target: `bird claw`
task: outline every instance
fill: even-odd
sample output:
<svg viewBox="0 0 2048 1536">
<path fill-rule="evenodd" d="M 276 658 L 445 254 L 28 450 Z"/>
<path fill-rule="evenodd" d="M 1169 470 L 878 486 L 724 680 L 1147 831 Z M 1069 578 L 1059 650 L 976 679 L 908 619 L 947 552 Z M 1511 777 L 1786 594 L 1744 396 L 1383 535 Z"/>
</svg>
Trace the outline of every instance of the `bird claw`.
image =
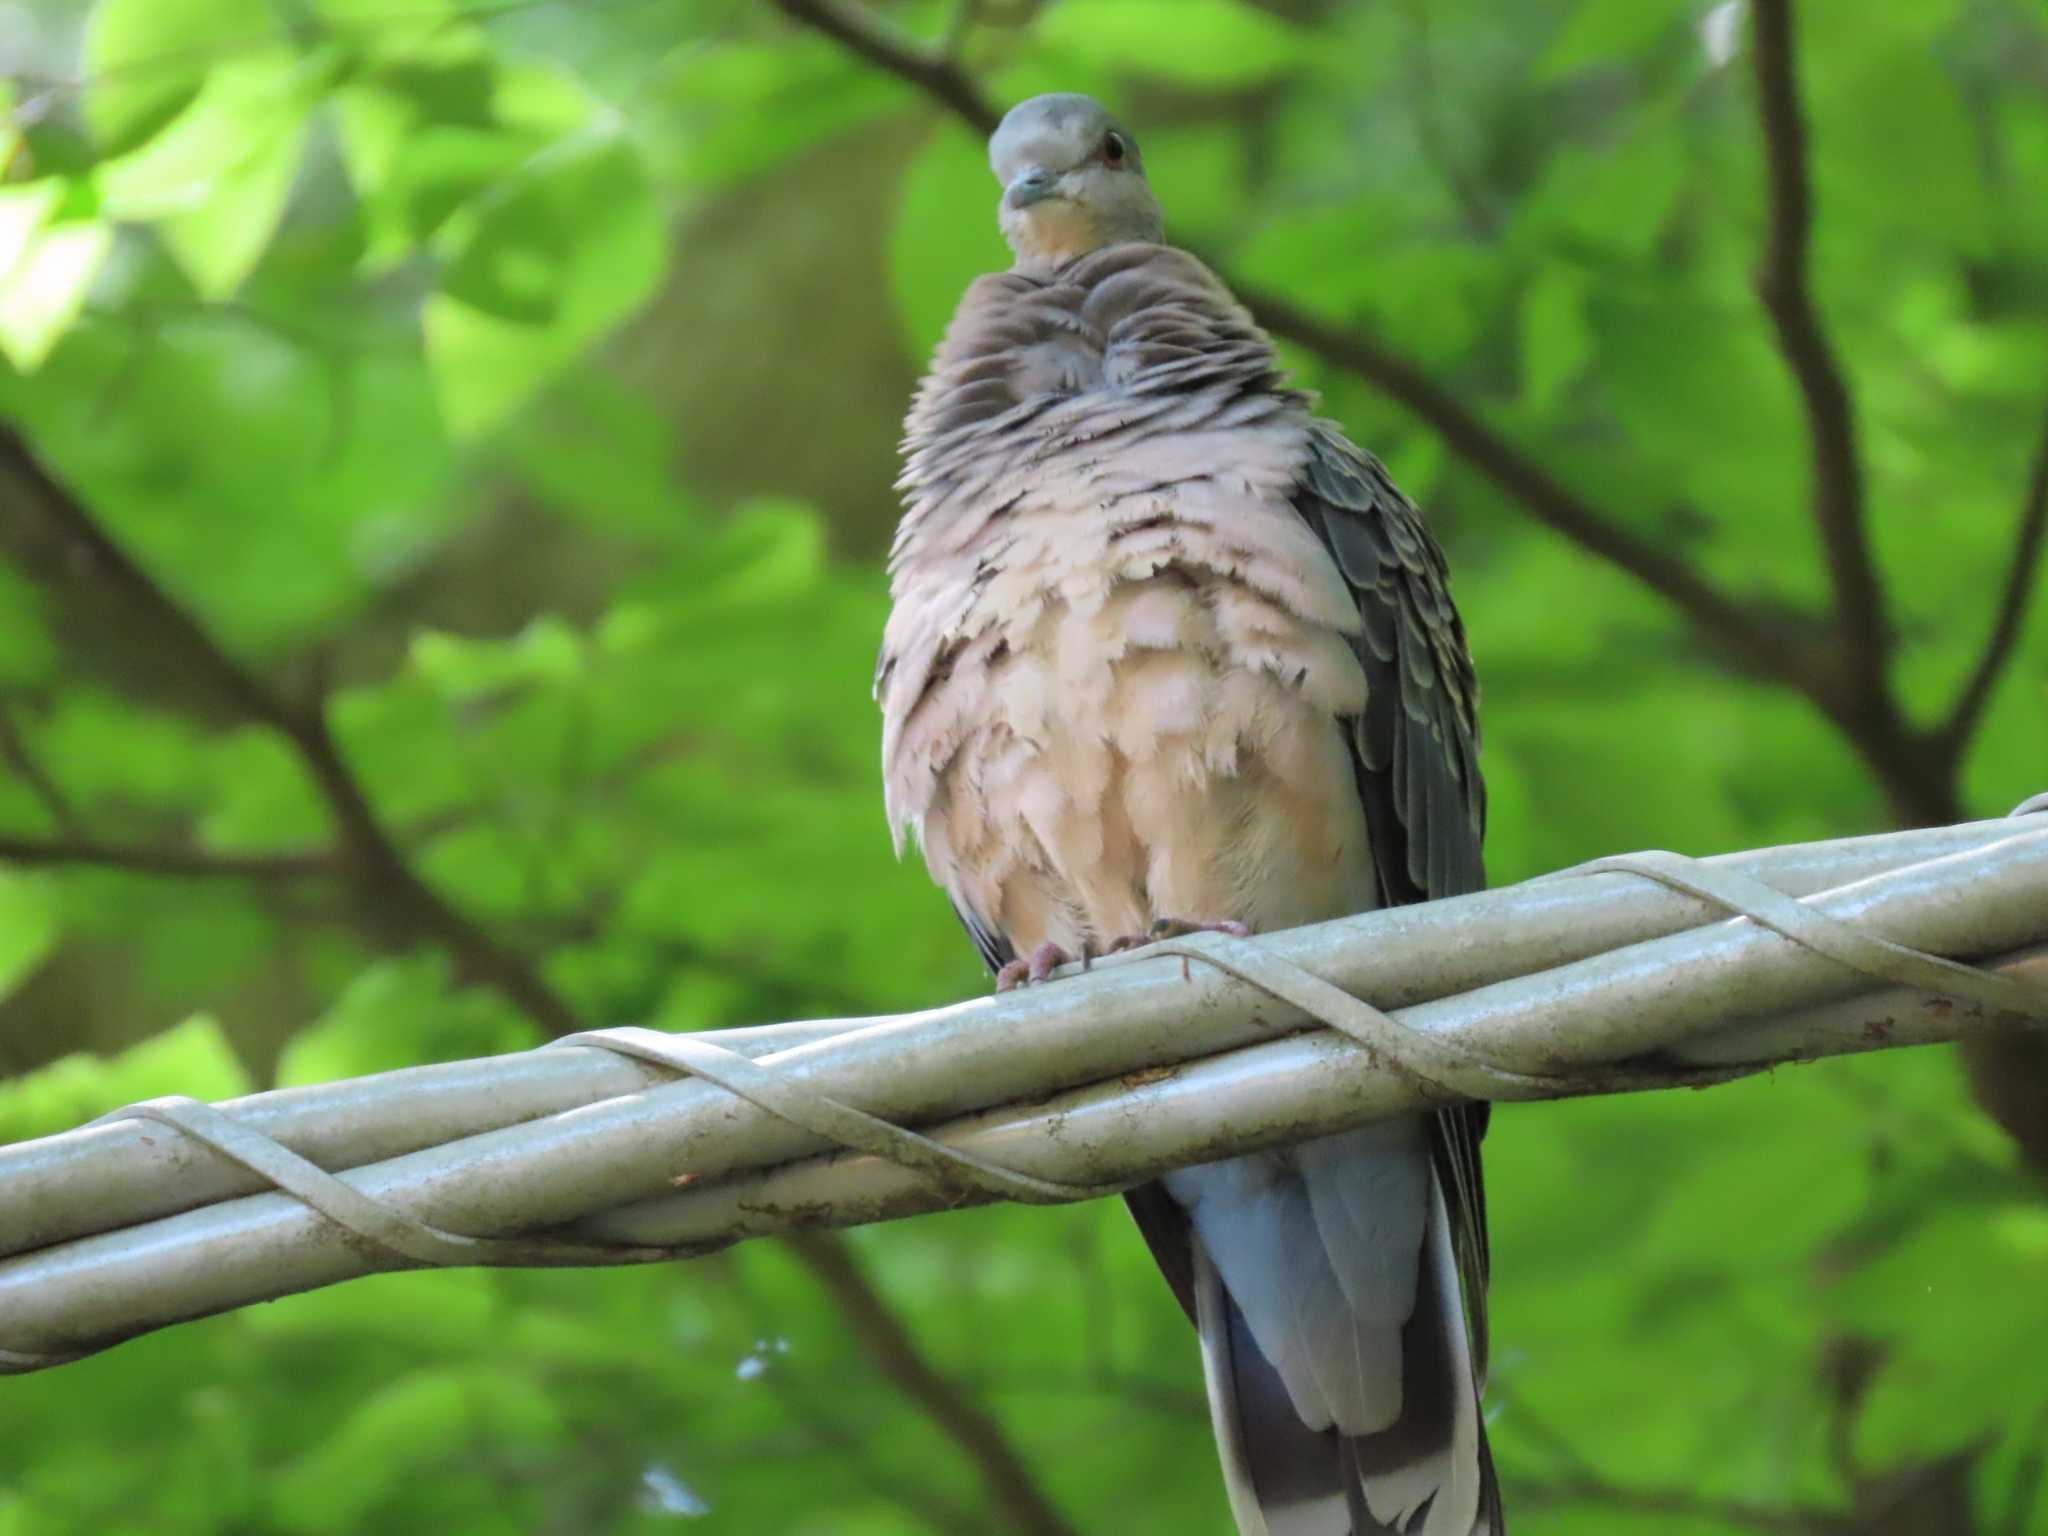
<svg viewBox="0 0 2048 1536">
<path fill-rule="evenodd" d="M 1120 936 L 1099 950 L 1085 946 L 1078 956 L 1049 941 L 1038 946 L 1027 955 L 1008 960 L 996 973 L 995 990 L 1001 994 L 1022 985 L 1044 982 L 1057 967 L 1078 962 L 1085 968 L 1099 955 L 1112 955 L 1138 949 L 1160 941 L 1209 931 L 1242 938 L 1251 936 L 1249 925 L 1236 920 L 1195 921 L 1166 917 L 1155 920 L 1147 931 Z"/>
<path fill-rule="evenodd" d="M 1000 994 L 1027 983 L 1037 983 L 1046 980 L 1054 969 L 1074 961 L 1076 957 L 1049 940 L 1030 952 L 1028 956 L 1015 958 L 1004 964 L 996 973 L 995 990 Z"/>
</svg>

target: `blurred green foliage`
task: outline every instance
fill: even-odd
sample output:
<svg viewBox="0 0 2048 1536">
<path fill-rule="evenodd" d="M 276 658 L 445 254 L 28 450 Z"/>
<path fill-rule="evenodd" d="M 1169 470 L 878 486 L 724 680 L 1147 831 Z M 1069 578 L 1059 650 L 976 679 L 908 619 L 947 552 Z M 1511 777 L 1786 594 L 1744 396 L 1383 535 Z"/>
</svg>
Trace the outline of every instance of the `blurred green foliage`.
<svg viewBox="0 0 2048 1536">
<path fill-rule="evenodd" d="M 582 1021 L 687 1028 L 936 1004 L 985 985 L 921 869 L 892 862 L 881 822 L 868 672 L 880 624 L 894 424 L 967 278 L 1003 262 L 980 145 L 911 89 L 757 1 L 513 0 L 14 0 L 0 25 L 0 413 L 124 551 L 280 700 L 312 700 L 406 864 Z M 1136 121 L 1175 233 L 1317 313 L 1368 325 L 1600 507 L 1735 591 L 1822 603 L 1801 407 L 1750 283 L 1765 229 L 1742 0 L 1070 0 L 969 6 L 963 55 L 996 96 L 1093 89 Z M 1504 1110 L 1492 1135 L 1497 1443 L 1517 1532 L 2047 1532 L 2048 1384 L 2037 1367 L 2048 1277 L 2048 1205 L 1947 1055 L 1918 1052 L 1790 1072 L 1714 1092 Z M 983 1532 L 1004 1522 L 951 1424 L 891 1384 L 810 1268 L 768 1244 L 682 1267 L 389 1277 L 193 1325 L 0 1390 L 0 1534 L 411 1531 Z M 0 836 L 23 850 L 0 880 L 0 1135 L 29 1137 L 162 1091 L 211 1096 L 533 1044 L 533 1016 L 351 859 L 300 744 L 223 696 L 132 607 L 47 575 L 0 504 Z M 1817 217 L 1814 284 L 1855 389 L 1874 540 L 1902 636 L 1893 678 L 1918 718 L 1947 708 L 1991 626 L 2048 375 L 2048 26 L 2023 0 L 1798 7 Z M 1659 599 L 1535 525 L 1427 428 L 1330 362 L 1298 352 L 1299 372 L 1437 520 L 1483 676 L 1496 881 L 1635 846 L 1706 852 L 1880 827 L 1881 788 L 1810 703 L 1727 670 Z M 963 1213 L 848 1239 L 926 1358 L 999 1425 L 1074 1531 L 1223 1531 L 1193 1343 L 1116 1207 Z M 1966 805 L 1987 815 L 2045 787 L 2048 624 L 2029 624 L 1962 773 Z M 884 10 L 924 40 L 954 25 L 935 3 Z"/>
</svg>

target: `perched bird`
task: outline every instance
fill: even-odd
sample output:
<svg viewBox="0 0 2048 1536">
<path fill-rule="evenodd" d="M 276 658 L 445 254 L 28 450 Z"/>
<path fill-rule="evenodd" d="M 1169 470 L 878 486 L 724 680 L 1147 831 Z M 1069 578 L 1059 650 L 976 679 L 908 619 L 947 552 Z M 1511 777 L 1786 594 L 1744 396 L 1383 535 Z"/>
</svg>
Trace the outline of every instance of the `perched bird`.
<svg viewBox="0 0 2048 1536">
<path fill-rule="evenodd" d="M 1060 93 L 1022 102 L 989 143 L 1013 269 L 974 280 L 908 412 L 889 618 L 877 671 L 887 811 L 899 842 L 910 831 L 999 985 L 1038 980 L 1063 961 L 1193 928 L 1266 931 L 1482 885 L 1474 677 L 1437 544 L 1379 462 L 1353 445 L 1286 381 L 1265 335 L 1201 261 L 1165 243 L 1137 140 L 1091 98 Z M 1484 1105 L 1391 1120 L 1287 1149 L 1180 1170 L 1127 1196 L 1145 1238 L 1199 1333 L 1228 1498 L 1243 1536 L 1470 1536 L 1504 1529 L 1480 1412 L 1487 1254 L 1478 1149 Z"/>
</svg>

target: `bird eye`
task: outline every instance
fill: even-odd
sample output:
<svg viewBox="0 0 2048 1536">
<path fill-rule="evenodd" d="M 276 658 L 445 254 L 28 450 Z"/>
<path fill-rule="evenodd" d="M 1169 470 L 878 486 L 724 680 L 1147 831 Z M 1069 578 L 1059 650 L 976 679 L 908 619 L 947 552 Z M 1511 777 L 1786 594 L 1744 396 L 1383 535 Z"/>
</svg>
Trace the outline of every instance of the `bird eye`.
<svg viewBox="0 0 2048 1536">
<path fill-rule="evenodd" d="M 1128 147 L 1123 135 L 1111 130 L 1105 137 L 1102 148 L 1102 155 L 1105 163 L 1111 166 L 1118 166 L 1125 160 Z"/>
</svg>

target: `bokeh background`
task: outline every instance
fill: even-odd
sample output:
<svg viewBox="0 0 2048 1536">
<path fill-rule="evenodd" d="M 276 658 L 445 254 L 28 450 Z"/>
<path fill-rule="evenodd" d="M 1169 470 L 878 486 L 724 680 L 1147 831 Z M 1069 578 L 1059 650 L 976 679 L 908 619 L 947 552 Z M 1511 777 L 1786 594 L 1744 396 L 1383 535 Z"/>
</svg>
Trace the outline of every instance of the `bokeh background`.
<svg viewBox="0 0 2048 1536">
<path fill-rule="evenodd" d="M 2027 610 L 2048 475 L 2048 24 L 2027 0 L 1857 4 L 1777 0 L 977 0 L 862 6 L 828 0 L 0 0 L 0 1136 L 32 1136 L 155 1092 L 218 1095 L 525 1046 L 577 1025 L 709 1026 L 937 1004 L 986 985 L 922 869 L 893 862 L 881 818 L 869 671 L 883 615 L 896 426 L 923 359 L 970 275 L 1004 263 L 976 122 L 1029 91 L 1085 88 L 1118 103 L 1138 130 L 1173 229 L 1258 300 L 1303 380 L 1429 511 L 1449 551 L 1482 679 L 1495 881 L 1643 845 L 1701 853 L 2004 811 L 2048 784 L 2048 624 Z M 1193 1341 L 1117 1206 L 974 1212 L 649 1270 L 385 1277 L 186 1327 L 0 1389 L 0 1533 L 356 1532 L 1223 1533 Z M 1493 1431 L 1517 1532 L 2020 1536 L 2048 1530 L 2048 1054 L 1891 1053 L 1694 1093 L 1505 1109 L 1489 1143 L 1495 1238 Z"/>
</svg>

